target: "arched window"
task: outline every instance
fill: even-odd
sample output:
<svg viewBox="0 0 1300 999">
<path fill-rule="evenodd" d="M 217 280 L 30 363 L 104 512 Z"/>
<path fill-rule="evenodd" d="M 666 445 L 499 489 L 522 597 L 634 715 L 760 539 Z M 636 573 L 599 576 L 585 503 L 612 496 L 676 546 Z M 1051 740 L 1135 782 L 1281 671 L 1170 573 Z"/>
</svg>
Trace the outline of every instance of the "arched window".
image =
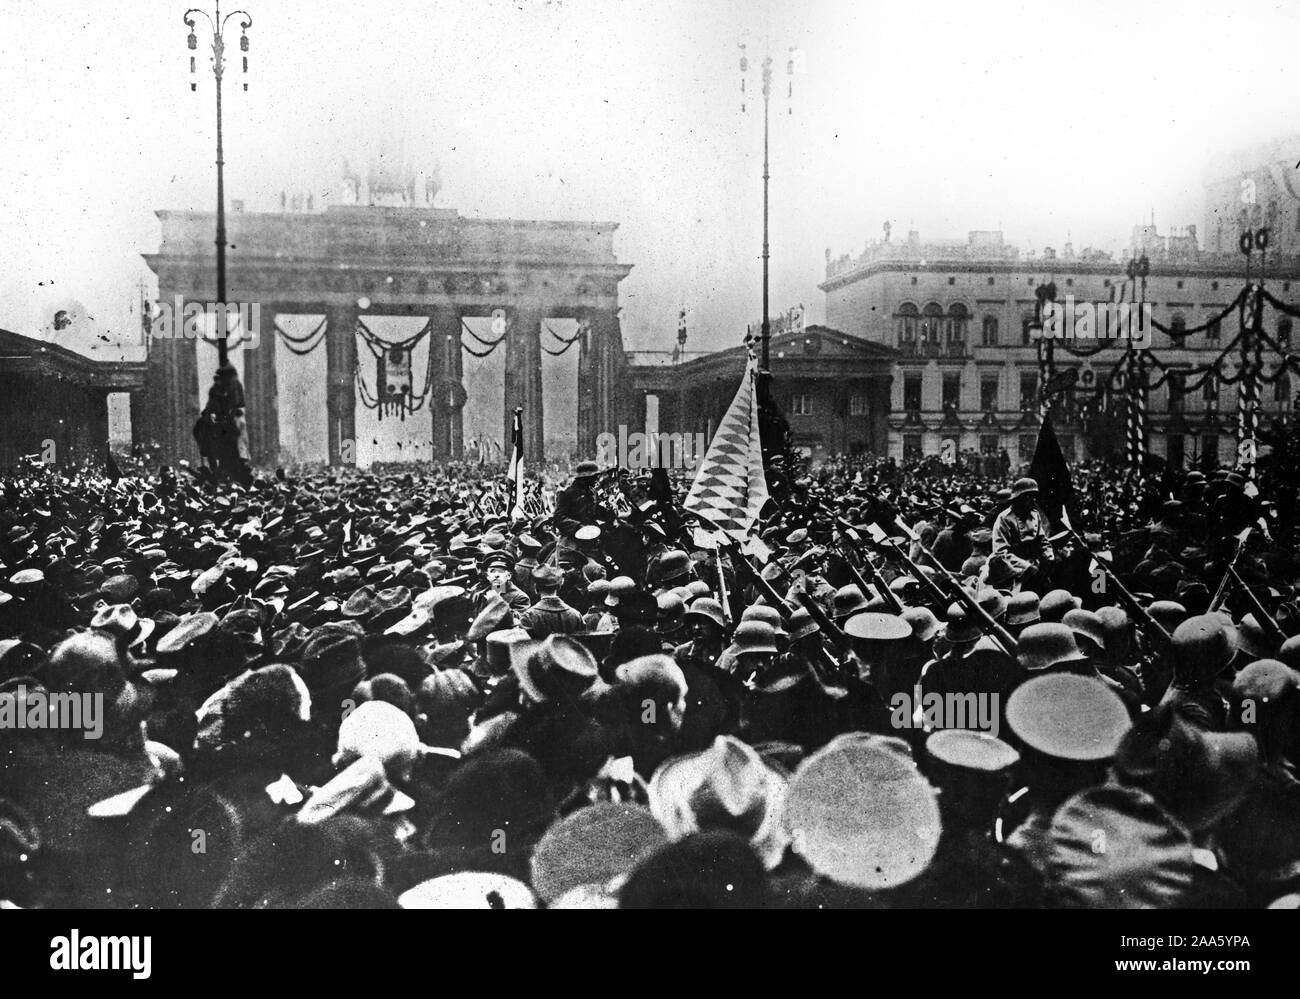
<svg viewBox="0 0 1300 999">
<path fill-rule="evenodd" d="M 909 302 L 901 305 L 895 314 L 896 333 L 899 346 L 904 353 L 914 353 L 919 323 L 919 311 L 916 305 Z"/>
<path fill-rule="evenodd" d="M 969 312 L 964 304 L 958 302 L 951 305 L 948 310 L 949 328 L 949 340 L 954 341 L 962 341 L 966 339 L 967 326 L 969 319 Z"/>
<path fill-rule="evenodd" d="M 991 315 L 986 315 L 983 320 L 982 325 L 982 344 L 985 346 L 996 346 L 998 342 L 998 317 Z"/>
<path fill-rule="evenodd" d="M 935 301 L 926 305 L 922 311 L 920 334 L 921 341 L 927 345 L 936 345 L 940 343 L 944 313 L 943 309 Z"/>
<path fill-rule="evenodd" d="M 1034 342 L 1031 333 L 1031 328 L 1034 324 L 1035 318 L 1033 314 L 1027 314 L 1022 317 L 1022 346 L 1028 346 Z"/>
</svg>

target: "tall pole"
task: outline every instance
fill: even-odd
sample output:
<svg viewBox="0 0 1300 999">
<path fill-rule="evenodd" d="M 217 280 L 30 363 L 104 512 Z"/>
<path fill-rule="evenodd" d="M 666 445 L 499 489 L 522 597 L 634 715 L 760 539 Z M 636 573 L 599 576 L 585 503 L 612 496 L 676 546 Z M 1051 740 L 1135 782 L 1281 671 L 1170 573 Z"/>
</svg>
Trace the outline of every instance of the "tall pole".
<svg viewBox="0 0 1300 999">
<path fill-rule="evenodd" d="M 764 58 L 762 69 L 762 88 L 764 107 L 763 213 L 762 284 L 762 312 L 760 382 L 765 393 L 770 374 L 769 361 L 770 322 L 769 317 L 769 259 L 770 255 L 769 238 L 769 117 L 772 69 L 772 59 L 769 55 Z"/>
<path fill-rule="evenodd" d="M 217 296 L 219 319 L 219 327 L 217 331 L 218 367 L 225 368 L 228 362 L 226 297 L 226 235 L 224 201 L 224 167 L 222 129 L 222 103 L 223 53 L 224 45 L 219 30 L 214 37 L 214 62 L 216 105 L 216 147 L 217 193 L 216 226 Z M 216 7 L 218 25 L 220 21 L 219 0 Z"/>
<path fill-rule="evenodd" d="M 225 25 L 231 18 L 238 17 L 241 30 L 240 50 L 246 53 L 249 47 L 246 31 L 251 25 L 251 18 L 245 11 L 239 10 L 229 13 L 223 19 L 218 0 L 213 17 L 197 7 L 187 10 L 183 18 L 190 31 L 187 41 L 191 52 L 197 49 L 194 14 L 199 14 L 208 20 L 213 34 L 212 51 L 215 82 L 217 195 L 216 224 L 217 302 L 223 307 L 218 309 L 220 326 L 216 331 L 219 369 L 228 365 L 228 336 L 226 304 L 226 253 L 227 243 L 224 200 L 224 164 L 223 141 L 222 90 L 224 73 Z M 191 74 L 196 73 L 195 58 L 191 56 L 190 64 Z M 244 74 L 248 69 L 248 60 L 246 54 L 242 59 Z M 192 80 L 191 89 L 197 89 L 197 84 Z"/>
</svg>

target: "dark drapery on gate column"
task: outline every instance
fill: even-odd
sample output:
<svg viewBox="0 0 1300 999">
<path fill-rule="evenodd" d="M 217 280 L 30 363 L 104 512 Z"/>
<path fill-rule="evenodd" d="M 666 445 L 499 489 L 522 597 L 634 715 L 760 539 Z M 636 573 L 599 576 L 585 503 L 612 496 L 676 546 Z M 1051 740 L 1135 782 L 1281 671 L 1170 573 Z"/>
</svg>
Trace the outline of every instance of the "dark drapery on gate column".
<svg viewBox="0 0 1300 999">
<path fill-rule="evenodd" d="M 157 443 L 160 447 L 158 461 L 172 465 L 182 459 L 197 461 L 198 453 L 192 430 L 198 419 L 201 405 L 196 340 L 183 337 L 183 315 L 176 315 L 169 337 L 153 337 L 148 346 L 148 359 L 139 416 L 142 431 L 139 436 L 141 444 Z M 158 300 L 171 306 L 177 301 L 174 289 L 169 285 L 160 285 Z M 214 359 L 203 384 L 204 399 L 215 368 Z"/>
<path fill-rule="evenodd" d="M 544 453 L 544 438 L 541 369 L 541 331 L 542 313 L 534 310 L 510 310 L 507 321 L 504 384 L 504 430 L 503 441 L 508 459 L 515 407 L 523 407 L 524 444 L 526 458 L 529 462 L 542 460 Z"/>
<path fill-rule="evenodd" d="M 261 466 L 274 466 L 279 460 L 278 381 L 276 372 L 277 338 L 275 328 L 280 309 L 272 304 L 260 310 L 260 328 L 254 331 L 257 339 L 246 341 L 243 351 L 245 393 L 248 407 L 246 413 L 248 441 L 252 463 Z"/>
<path fill-rule="evenodd" d="M 459 461 L 463 456 L 463 408 L 465 397 L 463 386 L 463 369 L 461 345 L 460 312 L 454 307 L 437 308 L 431 315 L 432 327 L 429 340 L 432 384 L 430 398 L 432 458 L 435 462 Z"/>
<path fill-rule="evenodd" d="M 355 378 L 357 367 L 356 331 L 357 313 L 354 307 L 331 307 L 327 313 L 326 349 L 328 444 L 330 465 L 356 465 L 355 407 L 356 399 Z"/>
</svg>

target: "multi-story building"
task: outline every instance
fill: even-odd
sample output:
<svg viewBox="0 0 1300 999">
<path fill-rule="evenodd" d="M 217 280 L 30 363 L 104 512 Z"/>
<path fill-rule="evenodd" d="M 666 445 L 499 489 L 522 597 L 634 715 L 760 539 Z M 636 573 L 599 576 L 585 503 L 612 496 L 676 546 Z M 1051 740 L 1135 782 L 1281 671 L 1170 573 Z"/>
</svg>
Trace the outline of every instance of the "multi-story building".
<svg viewBox="0 0 1300 999">
<path fill-rule="evenodd" d="M 966 240 L 923 241 L 914 231 L 903 241 L 891 241 L 887 229 L 884 240 L 868 245 L 860 256 L 826 260 L 826 325 L 853 336 L 898 349 L 891 389 L 889 453 L 899 459 L 949 452 L 1007 453 L 1013 463 L 1029 462 L 1037 435 L 1041 366 L 1039 341 L 1030 334 L 1038 315 L 1038 288 L 1054 284 L 1057 301 L 1104 302 L 1132 298 L 1132 286 L 1124 288 L 1128 258 L 1070 246 L 1023 256 L 997 232 L 971 232 Z M 1245 257 L 1237 253 L 1235 230 L 1229 251 L 1209 254 L 1199 247 L 1195 226 L 1162 237 L 1152 225 L 1134 227 L 1130 254 L 1150 259 L 1144 294 L 1156 321 L 1172 328 L 1195 328 L 1229 307 L 1245 283 Z M 1178 373 L 1149 394 L 1149 450 L 1176 462 L 1232 457 L 1237 417 L 1237 386 L 1209 379 L 1192 393 L 1184 392 Z M 1104 455 L 1123 446 L 1122 399 L 1112 392 L 1102 413 L 1088 412 L 1078 403 L 1095 395 L 1129 345 L 1123 340 L 1108 340 L 1094 357 L 1077 358 L 1058 341 L 1053 348 L 1055 370 L 1078 368 L 1075 384 L 1055 397 L 1054 425 L 1068 458 Z M 1149 347 L 1163 364 L 1186 373 L 1215 359 L 1235 338 L 1240 321 L 1235 311 L 1203 331 L 1179 342 L 1155 332 Z M 1295 257 L 1270 251 L 1268 288 L 1289 301 L 1294 278 L 1300 282 Z M 1289 412 L 1294 394 L 1289 377 L 1261 388 L 1260 410 Z M 1290 337 L 1290 321 L 1271 310 L 1265 314 L 1270 334 L 1281 340 Z M 1224 373 L 1235 372 L 1238 359 L 1232 351 Z M 1276 356 L 1265 358 L 1265 370 L 1276 368 Z"/>
</svg>

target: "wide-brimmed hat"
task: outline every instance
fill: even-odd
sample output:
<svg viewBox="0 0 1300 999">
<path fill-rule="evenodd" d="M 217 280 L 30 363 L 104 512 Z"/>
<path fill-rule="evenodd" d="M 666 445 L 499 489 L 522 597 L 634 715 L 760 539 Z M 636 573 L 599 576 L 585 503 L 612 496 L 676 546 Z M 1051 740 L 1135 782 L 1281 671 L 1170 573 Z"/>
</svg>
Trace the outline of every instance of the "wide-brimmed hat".
<svg viewBox="0 0 1300 999">
<path fill-rule="evenodd" d="M 784 823 L 796 852 L 819 874 L 841 884 L 871 890 L 892 888 L 912 880 L 928 867 L 938 848 L 941 826 L 937 796 L 912 759 L 905 743 L 891 737 L 850 733 L 838 737 L 799 764 L 785 796 Z"/>
<path fill-rule="evenodd" d="M 554 634 L 546 637 L 525 654 L 512 656 L 512 664 L 521 688 L 536 703 L 575 699 L 599 679 L 598 665 L 592 653 L 581 643 L 567 636 Z"/>
<path fill-rule="evenodd" d="M 550 827 L 534 849 L 531 861 L 531 885 L 548 904 L 576 889 L 591 886 L 614 892 L 637 865 L 669 841 L 664 829 L 647 808 L 631 803 L 597 802 L 563 818 Z"/>
<path fill-rule="evenodd" d="M 1260 756 L 1254 736 L 1248 732 L 1227 733 L 1206 731 L 1186 720 L 1172 705 L 1162 705 L 1138 718 L 1118 749 L 1113 765 L 1116 774 L 1125 784 L 1140 787 L 1152 794 L 1162 806 L 1194 832 L 1209 829 L 1238 808 L 1254 789 Z"/>
<path fill-rule="evenodd" d="M 667 760 L 656 770 L 649 783 L 649 809 L 673 840 L 701 830 L 726 830 L 747 838 L 769 871 L 781 862 L 788 839 L 779 821 L 786 780 L 764 762 L 754 748 L 732 736 L 718 736 L 707 750 Z"/>
<path fill-rule="evenodd" d="M 468 871 L 444 875 L 428 880 L 402 893 L 398 898 L 398 905 L 404 909 L 450 910 L 477 909 L 522 910 L 539 908 L 536 896 L 526 884 L 505 874 L 475 871 Z"/>
<path fill-rule="evenodd" d="M 1108 785 L 1089 789 L 1068 800 L 1054 815 L 1047 836 L 1046 874 L 1049 895 L 1055 904 L 1083 908 L 1177 908 L 1187 904 L 1198 875 L 1192 837 L 1147 792 L 1134 787 Z"/>
</svg>

